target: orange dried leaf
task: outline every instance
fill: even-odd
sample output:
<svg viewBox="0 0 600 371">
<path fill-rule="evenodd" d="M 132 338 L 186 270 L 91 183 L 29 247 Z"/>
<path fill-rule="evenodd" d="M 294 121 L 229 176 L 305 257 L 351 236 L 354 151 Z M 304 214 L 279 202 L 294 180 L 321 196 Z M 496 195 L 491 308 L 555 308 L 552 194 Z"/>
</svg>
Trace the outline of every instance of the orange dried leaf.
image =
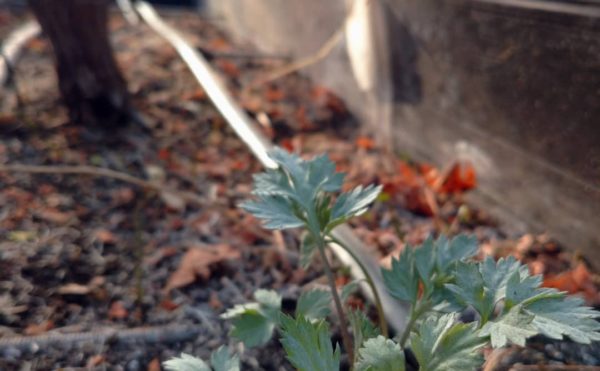
<svg viewBox="0 0 600 371">
<path fill-rule="evenodd" d="M 477 184 L 475 171 L 473 166 L 469 163 L 463 162 L 459 162 L 452 166 L 439 181 L 437 189 L 440 193 L 460 193 L 475 188 Z"/>
<path fill-rule="evenodd" d="M 204 279 L 209 279 L 211 272 L 211 266 L 222 261 L 240 258 L 240 251 L 227 244 L 219 244 L 218 245 L 190 248 L 182 258 L 179 267 L 170 277 L 164 289 L 167 292 L 175 288 L 180 288 L 188 285 L 194 282 L 198 276 Z"/>
<path fill-rule="evenodd" d="M 375 142 L 371 138 L 364 136 L 360 136 L 356 139 L 356 143 L 355 141 L 357 147 L 362 149 L 369 150 L 373 149 L 375 146 Z"/>
</svg>

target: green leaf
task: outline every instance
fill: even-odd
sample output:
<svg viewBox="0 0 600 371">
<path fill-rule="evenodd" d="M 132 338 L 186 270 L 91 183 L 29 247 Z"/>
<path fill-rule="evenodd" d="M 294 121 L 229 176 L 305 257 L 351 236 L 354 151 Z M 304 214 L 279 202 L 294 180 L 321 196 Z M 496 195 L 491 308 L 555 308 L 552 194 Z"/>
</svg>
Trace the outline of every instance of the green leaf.
<svg viewBox="0 0 600 371">
<path fill-rule="evenodd" d="M 405 364 L 404 353 L 399 345 L 393 341 L 382 336 L 378 336 L 378 337 L 367 340 L 362 348 L 358 351 L 358 361 L 354 368 L 358 371 L 405 371 Z"/>
<path fill-rule="evenodd" d="M 530 276 L 527 267 L 523 266 L 522 268 L 512 273 L 509 277 L 506 284 L 505 305 L 508 308 L 520 304 L 537 296 L 541 293 L 554 293 L 557 291 L 553 289 L 539 289 L 542 283 L 542 276 Z"/>
<path fill-rule="evenodd" d="M 346 220 L 351 217 L 362 214 L 372 202 L 376 199 L 382 188 L 382 186 L 376 186 L 370 185 L 365 188 L 358 186 L 351 191 L 346 193 L 342 193 L 337 199 L 333 206 L 331 214 L 331 221 L 342 220 Z"/>
<path fill-rule="evenodd" d="M 246 310 L 244 313 L 232 319 L 233 328 L 229 334 L 242 342 L 248 347 L 262 346 L 270 340 L 275 327 L 275 323 L 265 316 L 262 312 L 254 310 Z"/>
<path fill-rule="evenodd" d="M 340 353 L 339 346 L 334 350 L 331 341 L 328 327 L 325 321 L 321 321 L 312 323 L 307 319 L 301 316 L 295 319 L 284 314 L 281 319 L 282 329 L 282 337 L 281 342 L 286 352 L 288 358 L 294 367 L 300 371 L 311 371 L 315 370 L 324 371 L 339 371 Z"/>
<path fill-rule="evenodd" d="M 432 278 L 435 266 L 435 255 L 436 251 L 433 239 L 429 236 L 420 247 L 414 249 L 415 261 L 415 266 L 421 280 L 424 284 L 426 291 L 428 292 L 432 290 L 433 283 Z"/>
<path fill-rule="evenodd" d="M 458 313 L 451 313 L 439 317 L 431 316 L 422 322 L 417 331 L 411 339 L 411 348 L 419 363 L 419 371 L 455 371 L 472 370 L 482 365 L 483 358 L 478 350 L 486 343 L 476 335 L 476 324 L 455 323 Z"/>
<path fill-rule="evenodd" d="M 362 347 L 364 342 L 369 339 L 376 337 L 381 334 L 379 328 L 372 323 L 361 310 L 353 310 L 348 312 L 348 318 L 352 329 L 354 340 L 354 348 L 355 354 L 358 354 L 359 349 Z"/>
<path fill-rule="evenodd" d="M 211 364 L 214 370 L 215 371 L 240 371 L 240 361 L 237 355 L 230 356 L 229 350 L 227 346 L 222 346 L 212 353 L 211 358 Z"/>
<path fill-rule="evenodd" d="M 271 338 L 274 330 L 279 322 L 279 315 L 281 307 L 281 296 L 274 291 L 259 289 L 254 294 L 256 302 L 237 305 L 221 315 L 221 318 L 230 319 L 233 325 L 230 335 L 241 341 L 248 347 L 260 346 L 266 344 Z"/>
<path fill-rule="evenodd" d="M 330 313 L 330 306 L 332 298 L 330 291 L 324 290 L 310 290 L 301 294 L 298 301 L 295 313 L 296 317 L 301 316 L 311 320 L 318 320 L 327 317 Z"/>
<path fill-rule="evenodd" d="M 254 181 L 252 194 L 259 196 L 281 196 L 293 198 L 295 197 L 295 193 L 286 174 L 281 170 L 267 170 L 266 172 L 252 175 Z"/>
<path fill-rule="evenodd" d="M 259 197 L 257 201 L 247 201 L 239 206 L 257 218 L 262 219 L 264 228 L 271 229 L 281 229 L 294 228 L 302 226 L 305 224 L 303 220 L 296 216 L 294 208 L 289 200 L 280 196 L 268 196 L 264 195 Z"/>
<path fill-rule="evenodd" d="M 280 294 L 273 290 L 259 289 L 255 291 L 254 296 L 255 300 L 259 303 L 262 311 L 268 318 L 274 322 L 278 321 L 282 303 L 282 298 Z"/>
<path fill-rule="evenodd" d="M 196 357 L 192 356 L 188 354 L 182 353 L 180 357 L 176 357 L 166 361 L 162 363 L 166 370 L 173 371 L 211 371 L 210 367 L 202 360 Z"/>
<path fill-rule="evenodd" d="M 455 294 L 458 301 L 465 305 L 471 305 L 480 315 L 484 324 L 492 313 L 494 308 L 493 295 L 487 295 L 484 289 L 484 281 L 476 263 L 468 263 L 458 261 L 455 267 L 455 284 L 446 284 L 446 287 Z"/>
<path fill-rule="evenodd" d="M 450 265 L 456 262 L 464 260 L 473 256 L 477 253 L 478 249 L 477 239 L 474 236 L 460 235 L 449 241 L 444 236 L 440 236 L 436 242 L 437 247 L 436 252 L 437 253 L 436 258 L 437 268 L 439 272 L 446 272 Z"/>
<path fill-rule="evenodd" d="M 480 332 L 480 336 L 490 336 L 492 345 L 495 349 L 506 345 L 510 342 L 525 347 L 526 339 L 530 337 L 535 336 L 538 332 L 532 323 L 534 315 L 524 312 L 520 306 L 515 306 L 507 314 L 494 321 L 487 322 L 482 328 Z"/>
<path fill-rule="evenodd" d="M 562 339 L 564 334 L 576 342 L 587 344 L 593 341 L 600 341 L 600 322 L 596 319 L 600 317 L 600 312 L 596 311 L 589 307 L 583 306 L 584 302 L 581 298 L 575 297 L 546 297 L 532 302 L 524 306 L 527 313 L 534 315 L 532 324 L 538 331 L 547 336 L 554 339 Z"/>
<path fill-rule="evenodd" d="M 493 258 L 487 257 L 479 266 L 485 288 L 488 296 L 490 296 L 495 304 L 506 297 L 506 288 L 507 282 L 512 275 L 519 272 L 521 265 L 514 257 L 511 256 L 507 258 L 502 258 L 495 262 Z"/>
<path fill-rule="evenodd" d="M 413 248 L 406 246 L 398 259 L 392 259 L 391 268 L 390 270 L 382 269 L 382 273 L 386 287 L 391 295 L 400 300 L 406 301 L 414 304 L 417 298 L 419 282 L 415 267 L 415 257 Z"/>
<path fill-rule="evenodd" d="M 323 190 L 329 192 L 336 192 L 341 190 L 345 174 L 341 173 L 336 173 L 336 165 L 329 159 L 327 155 L 322 155 L 316 157 L 310 161 L 307 162 L 308 166 L 308 186 L 318 191 Z"/>
</svg>

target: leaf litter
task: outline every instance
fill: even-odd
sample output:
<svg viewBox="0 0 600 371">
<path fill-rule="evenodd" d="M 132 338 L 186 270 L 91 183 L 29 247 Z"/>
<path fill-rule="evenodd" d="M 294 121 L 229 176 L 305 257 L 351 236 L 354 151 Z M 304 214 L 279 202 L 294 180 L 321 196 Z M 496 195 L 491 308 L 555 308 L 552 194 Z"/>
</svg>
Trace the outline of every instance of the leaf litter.
<svg viewBox="0 0 600 371">
<path fill-rule="evenodd" d="M 15 73 L 25 105 L 17 107 L 13 92 L 0 97 L 1 126 L 0 163 L 92 165 L 106 167 L 203 196 L 207 203 L 193 206 L 172 192 L 151 192 L 111 179 L 56 175 L 0 174 L 0 247 L 0 343 L 4 337 L 31 334 L 59 334 L 70 331 L 91 331 L 100 325 L 123 329 L 169 324 L 180 324 L 202 328 L 198 337 L 174 344 L 80 344 L 75 351 L 63 352 L 59 345 L 28 352 L 9 350 L 0 355 L 0 369 L 13 369 L 25 364 L 33 368 L 120 366 L 132 370 L 157 368 L 157 362 L 184 352 L 205 358 L 222 344 L 231 344 L 227 337 L 228 324 L 217 319 L 222 312 L 251 298 L 256 288 L 273 287 L 296 301 L 300 288 L 323 280 L 322 272 L 297 269 L 299 237 L 293 233 L 277 235 L 263 229 L 255 219 L 238 209 L 237 204 L 248 197 L 252 174 L 261 168 L 211 105 L 175 53 L 146 28 L 127 26 L 119 16 L 111 18 L 111 29 L 118 60 L 127 79 L 136 108 L 148 119 L 150 130 L 131 125 L 118 130 L 118 135 L 69 123 L 58 96 L 49 47 L 43 38 L 29 43 Z M 484 211 L 470 207 L 463 193 L 478 186 L 475 172 L 467 161 L 456 162 L 441 170 L 405 156 L 395 157 L 384 154 L 369 135 L 362 132 L 342 101 L 327 89 L 294 74 L 259 87 L 249 83 L 285 61 L 274 58 L 227 58 L 226 52 L 257 53 L 249 46 L 232 44 L 217 27 L 193 15 L 180 13 L 170 18 L 210 58 L 246 111 L 257 119 L 266 135 L 283 148 L 309 155 L 327 152 L 340 171 L 348 172 L 348 187 L 376 182 L 385 188 L 374 207 L 351 224 L 357 234 L 377 258 L 388 262 L 408 245 L 420 244 L 429 234 L 472 232 L 483 246 L 479 255 L 514 256 L 529 264 L 533 273 L 545 274 L 545 285 L 584 295 L 589 304 L 599 304 L 598 277 L 582 260 L 566 253 L 556 242 L 543 235 L 514 235 L 500 229 Z M 555 362 L 594 363 L 593 350 L 541 340 L 523 353 L 514 352 L 508 359 L 544 357 Z M 241 358 L 245 369 L 292 369 L 274 343 L 262 349 L 245 351 Z M 354 306 L 365 305 L 361 297 L 353 294 L 348 301 Z M 23 16 L 7 15 L 16 25 Z M 340 272 L 338 282 L 347 281 Z"/>
</svg>

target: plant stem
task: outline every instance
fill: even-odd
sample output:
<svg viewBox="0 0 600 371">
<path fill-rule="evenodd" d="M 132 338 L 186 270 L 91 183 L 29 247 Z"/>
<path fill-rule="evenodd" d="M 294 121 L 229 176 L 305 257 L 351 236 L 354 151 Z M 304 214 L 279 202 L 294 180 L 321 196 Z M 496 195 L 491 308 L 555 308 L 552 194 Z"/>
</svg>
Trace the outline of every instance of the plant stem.
<svg viewBox="0 0 600 371">
<path fill-rule="evenodd" d="M 389 337 L 388 325 L 385 316 L 382 303 L 377 289 L 371 276 L 363 263 L 355 253 L 346 245 L 342 242 L 336 238 L 330 235 L 329 237 L 330 241 L 340 246 L 350 255 L 360 268 L 365 278 L 373 293 L 374 297 L 375 304 L 378 314 L 379 325 L 381 332 L 384 337 Z"/>
<path fill-rule="evenodd" d="M 403 348 L 412 330 L 412 328 L 421 315 L 429 310 L 430 306 L 429 302 L 420 302 L 418 301 L 411 306 L 409 320 L 403 333 L 399 343 L 402 348 Z"/>
<path fill-rule="evenodd" d="M 325 270 L 329 283 L 332 295 L 339 318 L 340 324 L 340 330 L 343 344 L 348 355 L 351 366 L 354 362 L 354 350 L 352 340 L 348 331 L 348 324 L 336 286 L 334 276 L 330 265 L 325 253 L 325 241 L 319 236 L 318 249 L 323 261 Z"/>
<path fill-rule="evenodd" d="M 416 321 L 418 317 L 415 310 L 414 305 L 412 305 L 411 308 L 410 312 L 409 321 L 406 326 L 402 335 L 399 342 L 400 346 L 404 349 L 405 344 Z"/>
</svg>

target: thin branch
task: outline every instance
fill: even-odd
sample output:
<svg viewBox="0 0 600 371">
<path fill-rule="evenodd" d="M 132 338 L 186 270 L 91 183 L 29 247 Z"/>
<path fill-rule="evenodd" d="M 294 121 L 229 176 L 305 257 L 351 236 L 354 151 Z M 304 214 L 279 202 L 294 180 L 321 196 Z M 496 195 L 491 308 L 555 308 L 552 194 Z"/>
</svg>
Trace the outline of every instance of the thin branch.
<svg viewBox="0 0 600 371">
<path fill-rule="evenodd" d="M 33 336 L 13 336 L 0 338 L 0 350 L 12 348 L 18 349 L 24 351 L 52 346 L 70 347 L 77 343 L 89 342 L 100 343 L 111 341 L 122 344 L 136 343 L 140 342 L 147 343 L 170 343 L 187 341 L 195 339 L 200 334 L 200 327 L 187 325 L 170 325 L 168 326 L 144 327 L 129 329 L 118 329 L 112 328 L 96 329 L 88 332 L 66 333 L 62 333 L 56 332 Z"/>
<path fill-rule="evenodd" d="M 267 76 L 261 79 L 260 78 L 253 84 L 254 86 L 263 84 L 275 80 L 312 65 L 326 58 L 332 51 L 339 42 L 343 36 L 349 19 L 350 19 L 354 7 L 355 1 L 352 1 L 347 11 L 341 24 L 338 28 L 323 44 L 314 54 L 295 61 L 269 72 Z"/>
<path fill-rule="evenodd" d="M 164 192 L 174 194 L 180 197 L 185 201 L 199 205 L 206 205 L 206 200 L 194 193 L 179 190 L 164 186 L 162 184 L 141 179 L 125 173 L 106 168 L 90 166 L 70 166 L 62 165 L 58 166 L 44 165 L 34 165 L 15 164 L 11 165 L 0 165 L 0 173 L 5 172 L 9 172 L 13 173 L 18 172 L 22 173 L 45 174 L 82 175 L 87 175 L 97 177 L 102 177 L 115 179 L 159 192 L 160 193 Z"/>
</svg>

